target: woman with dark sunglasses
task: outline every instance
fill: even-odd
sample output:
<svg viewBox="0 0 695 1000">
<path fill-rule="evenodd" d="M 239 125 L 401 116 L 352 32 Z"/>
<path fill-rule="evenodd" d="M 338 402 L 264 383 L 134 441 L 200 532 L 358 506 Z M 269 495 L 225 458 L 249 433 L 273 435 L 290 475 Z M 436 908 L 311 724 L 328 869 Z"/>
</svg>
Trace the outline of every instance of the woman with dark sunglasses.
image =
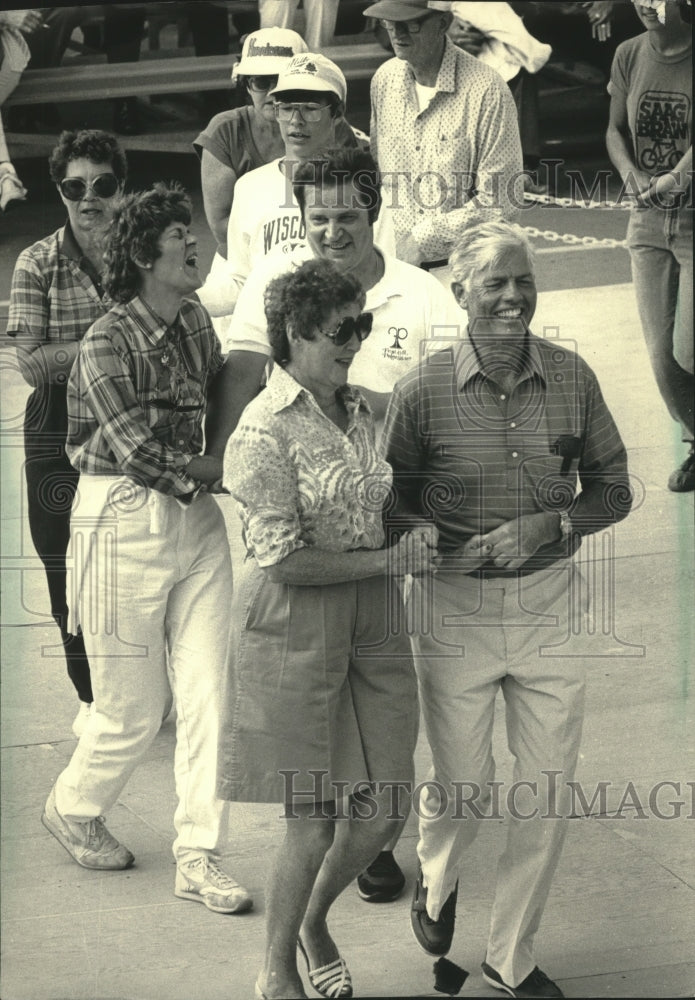
<svg viewBox="0 0 695 1000">
<path fill-rule="evenodd" d="M 69 217 L 62 228 L 24 250 L 18 257 L 12 281 L 7 332 L 16 342 L 18 365 L 24 378 L 34 388 L 26 407 L 24 426 L 28 520 L 34 546 L 45 567 L 52 615 L 59 626 L 65 651 L 68 673 L 80 700 L 80 709 L 72 726 L 76 737 L 82 735 L 93 701 L 89 666 L 81 632 L 69 632 L 65 556 L 69 538 L 71 506 L 79 476 L 64 454 L 67 425 L 66 386 L 80 341 L 91 324 L 108 310 L 111 302 L 102 285 L 102 241 L 126 178 L 126 159 L 114 136 L 100 130 L 63 131 L 49 159 L 50 173 Z"/>
<path fill-rule="evenodd" d="M 359 282 L 327 260 L 311 260 L 269 282 L 264 298 L 274 365 L 266 389 L 249 404 L 227 446 L 223 482 L 239 503 L 248 556 L 233 605 L 230 677 L 218 766 L 218 793 L 229 800 L 285 803 L 285 836 L 271 871 L 266 902 L 267 922 L 266 961 L 255 986 L 258 999 L 306 997 L 297 968 L 297 947 L 304 957 L 311 985 L 326 997 L 352 997 L 351 975 L 325 923 L 330 907 L 344 889 L 371 862 L 398 826 L 397 808 L 410 784 L 418 718 L 417 691 L 396 579 L 403 574 L 429 571 L 436 541 L 427 529 L 407 534 L 387 550 L 381 515 L 391 486 L 391 468 L 377 455 L 371 411 L 358 390 L 347 382 L 350 365 L 371 329 L 371 313 L 364 313 L 365 294 Z M 378 793 L 374 782 L 387 783 Z"/>
<path fill-rule="evenodd" d="M 248 35 L 243 45 L 241 59 L 234 67 L 232 78 L 237 85 L 245 88 L 249 104 L 216 115 L 194 141 L 193 146 L 201 160 L 201 179 L 206 217 L 211 230 L 218 243 L 218 255 L 226 259 L 227 227 L 237 180 L 249 171 L 281 157 L 285 150 L 270 94 L 277 82 L 279 74 L 293 55 L 309 51 L 300 35 L 289 29 L 272 27 L 261 29 Z M 336 124 L 336 144 L 357 146 L 357 135 L 342 116 Z"/>
</svg>

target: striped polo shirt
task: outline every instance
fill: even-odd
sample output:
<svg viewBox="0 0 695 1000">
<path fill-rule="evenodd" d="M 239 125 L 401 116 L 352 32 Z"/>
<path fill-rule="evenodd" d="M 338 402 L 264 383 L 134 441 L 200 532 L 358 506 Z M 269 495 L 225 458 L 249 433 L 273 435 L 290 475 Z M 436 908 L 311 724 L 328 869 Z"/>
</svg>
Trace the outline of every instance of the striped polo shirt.
<svg viewBox="0 0 695 1000">
<path fill-rule="evenodd" d="M 523 515 L 549 511 L 570 512 L 574 534 L 571 542 L 561 538 L 539 549 L 518 571 L 524 573 L 541 569 L 577 550 L 581 535 L 600 530 L 626 517 L 631 505 L 625 446 L 602 396 L 596 375 L 582 358 L 556 341 L 546 341 L 529 333 L 523 364 L 513 389 L 506 393 L 485 372 L 469 338 L 428 357 L 397 383 L 388 408 L 382 442 L 383 453 L 394 469 L 397 520 L 406 524 L 409 516 L 434 521 L 440 532 L 440 552 L 452 552 L 475 534 L 483 534 Z M 489 566 L 490 575 L 515 574 Z"/>
</svg>

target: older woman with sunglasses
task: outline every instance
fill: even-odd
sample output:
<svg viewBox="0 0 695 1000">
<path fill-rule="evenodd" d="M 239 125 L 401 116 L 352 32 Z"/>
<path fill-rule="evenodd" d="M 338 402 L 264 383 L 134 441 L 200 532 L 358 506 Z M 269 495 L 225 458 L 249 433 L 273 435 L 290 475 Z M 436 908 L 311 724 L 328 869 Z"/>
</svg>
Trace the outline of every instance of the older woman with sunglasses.
<svg viewBox="0 0 695 1000">
<path fill-rule="evenodd" d="M 285 802 L 285 836 L 271 872 L 267 900 L 267 952 L 256 986 L 257 998 L 306 997 L 297 968 L 297 947 L 303 954 L 313 987 L 326 997 L 352 997 L 351 977 L 325 923 L 330 906 L 375 856 L 397 826 L 393 807 L 410 784 L 418 718 L 417 695 L 409 644 L 402 627 L 397 576 L 429 570 L 436 540 L 426 529 L 408 534 L 387 550 L 381 512 L 390 491 L 391 469 L 376 453 L 371 412 L 358 390 L 347 383 L 350 365 L 371 329 L 371 313 L 362 313 L 366 295 L 355 278 L 341 274 L 330 261 L 312 260 L 270 282 L 264 302 L 274 365 L 266 389 L 248 405 L 226 448 L 223 482 L 239 503 L 249 558 L 236 594 L 231 655 L 232 676 L 218 767 L 218 790 L 223 797 L 239 801 Z"/>
<path fill-rule="evenodd" d="M 190 233 L 191 202 L 181 189 L 157 184 L 152 190 L 128 197 L 115 213 L 106 251 L 106 283 L 115 305 L 92 326 L 83 341 L 68 385 L 69 426 L 66 451 L 80 475 L 79 492 L 72 509 L 71 542 L 78 599 L 76 611 L 83 624 L 97 707 L 66 769 L 59 775 L 46 803 L 42 822 L 79 865 L 90 869 L 117 870 L 132 866 L 133 854 L 110 834 L 103 821 L 158 732 L 172 676 L 177 710 L 174 773 L 178 803 L 174 817 L 175 896 L 199 902 L 215 913 L 237 913 L 251 908 L 251 897 L 219 865 L 218 852 L 225 846 L 228 807 L 215 796 L 220 691 L 226 664 L 228 634 L 225 613 L 232 597 L 232 571 L 223 517 L 210 491 L 221 477 L 222 461 L 201 454 L 206 406 L 223 359 L 206 311 L 188 298 L 200 283 L 195 236 Z"/>
<path fill-rule="evenodd" d="M 258 30 L 247 36 L 242 49 L 241 59 L 234 67 L 232 78 L 240 87 L 244 85 L 250 104 L 217 114 L 192 143 L 201 160 L 201 179 L 206 217 L 211 230 L 218 243 L 218 256 L 227 257 L 227 227 L 237 180 L 249 171 L 281 157 L 284 152 L 284 142 L 275 116 L 273 100 L 270 93 L 277 83 L 279 74 L 294 55 L 308 51 L 306 43 L 296 32 L 284 28 L 272 27 Z M 357 133 L 341 117 L 336 124 L 336 144 L 356 146 L 361 133 Z"/>
<path fill-rule="evenodd" d="M 33 390 L 26 407 L 24 426 L 28 520 L 34 546 L 45 567 L 52 616 L 60 628 L 70 678 L 80 699 L 80 709 L 72 727 L 79 738 L 86 724 L 93 700 L 89 667 L 81 632 L 69 632 L 65 558 L 70 528 L 70 510 L 78 478 L 64 452 L 67 427 L 66 386 L 81 340 L 90 325 L 107 311 L 111 303 L 102 283 L 103 259 L 101 245 L 126 177 L 126 159 L 114 136 L 99 130 L 63 131 L 49 159 L 50 172 L 68 216 L 63 227 L 24 250 L 17 259 L 11 289 L 7 334 L 15 339 L 19 369 Z"/>
</svg>

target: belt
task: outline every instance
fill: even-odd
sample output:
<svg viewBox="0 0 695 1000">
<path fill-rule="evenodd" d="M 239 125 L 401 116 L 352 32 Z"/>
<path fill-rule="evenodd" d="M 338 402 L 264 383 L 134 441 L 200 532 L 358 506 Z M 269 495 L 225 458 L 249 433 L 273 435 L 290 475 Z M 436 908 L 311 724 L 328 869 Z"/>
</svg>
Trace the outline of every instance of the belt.
<svg viewBox="0 0 695 1000">
<path fill-rule="evenodd" d="M 515 569 L 495 568 L 486 568 L 480 567 L 463 575 L 472 578 L 485 580 L 488 579 L 516 579 L 530 575 L 547 569 L 564 557 L 560 556 L 546 565 Z M 453 556 L 449 561 L 444 554 L 439 569 L 442 570 L 455 570 L 457 559 Z"/>
</svg>

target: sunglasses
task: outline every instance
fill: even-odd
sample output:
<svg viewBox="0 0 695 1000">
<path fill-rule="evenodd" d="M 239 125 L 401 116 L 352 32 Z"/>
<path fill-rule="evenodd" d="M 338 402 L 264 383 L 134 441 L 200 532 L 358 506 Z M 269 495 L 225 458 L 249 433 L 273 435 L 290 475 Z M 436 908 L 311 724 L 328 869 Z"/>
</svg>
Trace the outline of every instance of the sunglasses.
<svg viewBox="0 0 695 1000">
<path fill-rule="evenodd" d="M 349 342 L 355 334 L 361 344 L 369 335 L 372 329 L 372 325 L 373 317 L 371 312 L 366 312 L 359 315 L 356 319 L 350 316 L 343 318 L 334 331 L 330 332 L 324 331 L 320 331 L 337 346 L 343 346 Z"/>
<path fill-rule="evenodd" d="M 83 178 L 76 177 L 63 179 L 58 186 L 60 191 L 65 198 L 71 201 L 80 201 L 90 188 L 97 197 L 106 199 L 114 196 L 119 189 L 119 181 L 113 173 L 104 173 L 99 175 L 90 183 L 86 182 Z"/>
<path fill-rule="evenodd" d="M 399 28 L 407 33 L 411 35 L 418 34 L 421 30 L 424 23 L 428 20 L 430 15 L 417 20 L 401 21 L 385 19 L 379 19 L 380 25 L 388 31 L 394 32 Z"/>
<path fill-rule="evenodd" d="M 259 75 L 257 76 L 250 76 L 246 78 L 246 85 L 249 90 L 256 92 L 266 92 L 272 89 L 278 83 L 278 76 L 266 75 Z"/>
<path fill-rule="evenodd" d="M 303 121 L 310 123 L 320 122 L 323 112 L 329 109 L 329 105 L 322 105 L 311 103 L 295 103 L 275 102 L 274 107 L 275 111 L 275 115 L 278 120 L 287 122 L 291 121 L 295 111 L 299 112 L 300 116 Z"/>
</svg>

